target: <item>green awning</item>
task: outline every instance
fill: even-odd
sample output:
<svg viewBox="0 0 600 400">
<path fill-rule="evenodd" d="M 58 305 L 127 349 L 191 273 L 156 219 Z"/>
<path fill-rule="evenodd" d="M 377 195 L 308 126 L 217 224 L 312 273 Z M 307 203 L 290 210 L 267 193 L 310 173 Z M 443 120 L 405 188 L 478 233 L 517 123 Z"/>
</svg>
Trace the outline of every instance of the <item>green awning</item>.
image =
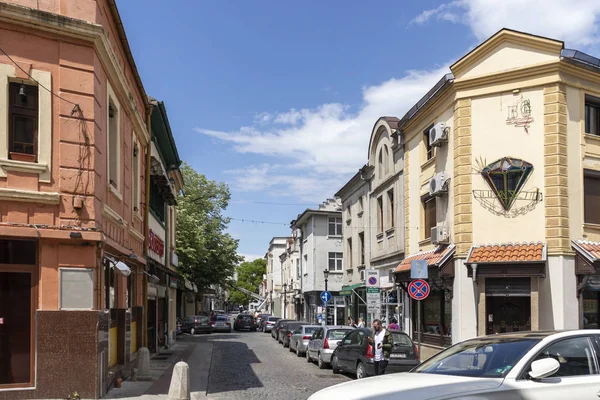
<svg viewBox="0 0 600 400">
<path fill-rule="evenodd" d="M 339 295 L 344 296 L 348 296 L 352 295 L 353 290 L 366 286 L 364 282 L 361 282 L 356 284 L 343 286 L 340 292 L 339 291 Z"/>
</svg>

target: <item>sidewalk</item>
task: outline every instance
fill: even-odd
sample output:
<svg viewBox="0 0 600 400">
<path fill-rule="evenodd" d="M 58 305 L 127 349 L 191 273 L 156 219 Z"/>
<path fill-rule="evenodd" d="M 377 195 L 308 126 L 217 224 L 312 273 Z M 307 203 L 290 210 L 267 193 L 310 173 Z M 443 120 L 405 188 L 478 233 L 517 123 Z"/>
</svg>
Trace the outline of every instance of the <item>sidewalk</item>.
<svg viewBox="0 0 600 400">
<path fill-rule="evenodd" d="M 206 397 L 213 347 L 213 343 L 197 342 L 176 342 L 172 347 L 151 358 L 150 365 L 152 381 L 135 381 L 127 380 L 122 383 L 120 388 L 112 388 L 104 398 L 106 399 L 167 400 L 167 396 L 173 369 L 175 364 L 180 361 L 186 362 L 190 367 L 191 399 L 194 400 Z"/>
</svg>

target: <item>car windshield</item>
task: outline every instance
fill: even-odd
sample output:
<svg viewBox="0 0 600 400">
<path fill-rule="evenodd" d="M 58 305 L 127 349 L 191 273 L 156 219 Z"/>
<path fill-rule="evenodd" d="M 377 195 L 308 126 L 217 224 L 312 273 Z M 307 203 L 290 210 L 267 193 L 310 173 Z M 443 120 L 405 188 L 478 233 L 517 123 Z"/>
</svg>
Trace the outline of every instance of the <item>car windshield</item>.
<svg viewBox="0 0 600 400">
<path fill-rule="evenodd" d="M 305 333 L 307 334 L 311 334 L 317 330 L 319 328 L 315 327 L 306 327 L 305 329 Z"/>
<path fill-rule="evenodd" d="M 272 321 L 277 321 L 282 318 L 276 317 L 269 317 L 269 319 L 267 320 Z"/>
<path fill-rule="evenodd" d="M 216 320 L 219 321 L 226 321 L 229 319 L 225 316 L 217 316 Z"/>
<path fill-rule="evenodd" d="M 239 317 L 241 318 L 239 319 L 246 320 L 252 320 L 252 316 L 248 315 L 244 315 Z"/>
<path fill-rule="evenodd" d="M 344 330 L 339 329 L 335 330 L 329 330 L 327 333 L 327 338 L 330 339 L 336 340 L 340 340 L 347 334 L 349 330 Z"/>
<path fill-rule="evenodd" d="M 197 320 L 200 322 L 207 322 L 209 318 L 206 316 L 200 316 L 196 318 L 198 319 Z"/>
<path fill-rule="evenodd" d="M 458 344 L 440 353 L 422 364 L 411 371 L 413 373 L 427 373 L 471 377 L 494 378 L 504 378 L 512 368 L 540 339 L 526 338 L 504 338 L 499 337 L 495 338 L 485 338 L 469 340 Z"/>
</svg>

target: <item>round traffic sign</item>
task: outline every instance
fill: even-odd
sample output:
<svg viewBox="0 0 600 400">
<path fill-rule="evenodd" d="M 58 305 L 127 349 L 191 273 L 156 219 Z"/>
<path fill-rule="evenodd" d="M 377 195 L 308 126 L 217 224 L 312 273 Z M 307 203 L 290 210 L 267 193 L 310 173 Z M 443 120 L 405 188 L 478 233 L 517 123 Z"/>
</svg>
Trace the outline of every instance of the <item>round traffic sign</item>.
<svg viewBox="0 0 600 400">
<path fill-rule="evenodd" d="M 368 283 L 371 285 L 376 285 L 377 281 L 377 278 L 373 276 L 368 279 Z"/>
<path fill-rule="evenodd" d="M 408 287 L 408 293 L 410 297 L 416 300 L 423 300 L 428 297 L 430 292 L 430 288 L 427 282 L 423 280 L 419 279 L 411 282 Z"/>
</svg>

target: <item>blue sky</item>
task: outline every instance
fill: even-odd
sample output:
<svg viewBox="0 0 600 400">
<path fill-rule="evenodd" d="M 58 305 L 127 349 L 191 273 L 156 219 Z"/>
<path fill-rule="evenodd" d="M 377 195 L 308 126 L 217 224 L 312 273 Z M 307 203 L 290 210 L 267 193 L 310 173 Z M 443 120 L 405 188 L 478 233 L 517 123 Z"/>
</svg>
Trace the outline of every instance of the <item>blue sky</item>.
<svg viewBox="0 0 600 400">
<path fill-rule="evenodd" d="M 271 237 L 290 235 L 289 223 L 296 215 L 333 195 L 367 160 L 367 146 L 372 126 L 378 117 L 384 115 L 402 116 L 448 69 L 449 65 L 479 43 L 504 26 L 562 40 L 569 46 L 600 55 L 600 0 L 460 0 L 446 3 L 437 1 L 277 1 L 213 1 L 181 0 L 166 8 L 164 1 L 152 0 L 137 1 L 117 0 L 118 5 L 137 66 L 148 94 L 165 102 L 181 158 L 209 178 L 229 183 L 233 199 L 225 215 L 246 221 L 232 220 L 229 232 L 240 241 L 239 252 L 251 258 L 264 255 Z M 274 222 L 279 224 L 255 223 L 248 220 Z"/>
</svg>

